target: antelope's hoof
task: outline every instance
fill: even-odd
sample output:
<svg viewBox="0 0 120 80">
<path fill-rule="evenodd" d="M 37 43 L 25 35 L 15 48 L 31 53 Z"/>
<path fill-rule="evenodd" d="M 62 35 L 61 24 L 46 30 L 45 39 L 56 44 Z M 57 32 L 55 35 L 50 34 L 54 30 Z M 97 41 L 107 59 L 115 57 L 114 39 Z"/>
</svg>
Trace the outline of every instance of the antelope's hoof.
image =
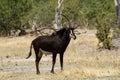
<svg viewBox="0 0 120 80">
<path fill-rule="evenodd" d="M 41 73 L 39 72 L 35 73 L 38 75 Z"/>
<path fill-rule="evenodd" d="M 52 74 L 54 74 L 54 71 L 51 71 Z"/>
<path fill-rule="evenodd" d="M 61 69 L 61 73 L 62 72 L 65 70 Z"/>
</svg>

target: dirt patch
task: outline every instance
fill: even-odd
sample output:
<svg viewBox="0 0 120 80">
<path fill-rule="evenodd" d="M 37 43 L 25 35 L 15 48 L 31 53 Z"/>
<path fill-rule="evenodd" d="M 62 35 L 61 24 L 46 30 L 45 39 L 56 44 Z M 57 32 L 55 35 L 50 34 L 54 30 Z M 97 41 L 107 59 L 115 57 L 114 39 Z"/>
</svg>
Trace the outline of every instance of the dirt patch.
<svg viewBox="0 0 120 80">
<path fill-rule="evenodd" d="M 43 58 L 40 63 L 40 68 L 41 74 L 39 75 L 34 74 L 36 73 L 35 65 L 34 61 L 34 57 L 31 58 L 27 60 L 23 58 L 17 57 L 11 58 L 13 57 L 9 58 L 3 58 L 3 61 L 1 65 L 0 66 L 0 78 L 3 80 L 27 80 L 25 79 L 30 80 L 54 80 L 52 79 L 57 80 L 70 80 L 68 79 L 72 80 L 76 79 L 87 80 L 100 80 L 104 79 L 111 80 L 117 80 L 117 79 L 119 80 L 120 78 L 120 77 L 115 75 L 119 75 L 119 69 L 116 68 L 117 66 L 113 68 L 107 67 L 109 68 L 108 70 L 104 64 L 105 67 L 102 68 L 98 67 L 99 68 L 95 67 L 91 67 L 95 65 L 93 64 L 96 64 L 97 67 L 97 63 L 92 64 L 91 65 L 86 63 L 86 61 L 83 61 L 83 63 L 79 62 L 76 62 L 80 60 L 79 59 L 75 60 L 75 58 L 73 61 L 69 61 L 72 59 L 64 57 L 66 58 L 64 64 L 64 71 L 62 72 L 60 71 L 60 67 L 58 57 L 57 60 L 55 67 L 55 72 L 56 72 L 55 74 L 51 74 L 50 72 L 51 68 L 51 56 L 43 56 Z M 108 65 L 110 65 L 109 62 Z M 100 64 L 99 62 L 98 64 Z"/>
</svg>

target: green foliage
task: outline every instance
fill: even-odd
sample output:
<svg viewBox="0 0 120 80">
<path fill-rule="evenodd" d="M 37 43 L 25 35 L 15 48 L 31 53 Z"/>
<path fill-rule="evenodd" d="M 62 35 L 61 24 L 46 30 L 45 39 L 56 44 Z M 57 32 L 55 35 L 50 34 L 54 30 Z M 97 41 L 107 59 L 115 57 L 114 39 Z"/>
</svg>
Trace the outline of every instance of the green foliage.
<svg viewBox="0 0 120 80">
<path fill-rule="evenodd" d="M 0 33 L 4 32 L 8 33 L 11 30 L 15 28 L 16 27 L 20 27 L 28 23 L 28 21 L 33 20 L 35 17 L 37 20 L 37 25 L 40 26 L 42 25 L 43 26 L 50 24 L 51 24 L 55 17 L 55 8 L 56 8 L 58 4 L 57 1 L 59 0 L 0 0 Z M 101 19 L 102 19 L 101 23 L 102 25 L 104 23 L 104 19 L 108 18 L 112 20 L 113 21 L 115 21 L 116 18 L 114 2 L 113 0 L 64 0 L 64 6 L 62 7 L 63 11 L 63 14 L 67 15 L 71 20 L 74 16 L 75 23 L 76 23 L 82 26 L 80 27 L 94 28 L 96 24 L 95 22 L 96 18 Z M 7 30 L 8 32 L 6 32 Z"/>
<path fill-rule="evenodd" d="M 2 36 L 3 34 L 7 36 L 8 35 L 10 35 L 10 32 L 11 30 L 19 27 L 19 28 L 23 25 L 22 22 L 24 16 L 28 14 L 29 11 L 32 7 L 30 0 L 0 0 L 1 4 L 0 2 L 0 28 L 1 32 L 3 32 Z"/>
<path fill-rule="evenodd" d="M 107 1 L 109 0 L 64 0 L 63 13 L 64 14 L 68 16 L 69 16 L 70 20 L 73 16 L 74 18 L 76 23 L 81 25 L 81 26 L 89 28 L 89 27 L 94 28 L 95 24 L 95 21 L 96 17 L 101 18 L 108 18 L 108 17 L 112 19 L 114 21 L 116 19 L 115 14 L 115 9 L 114 2 L 113 0 Z M 34 8 L 32 10 L 30 14 L 31 14 L 31 18 L 35 18 L 33 17 L 37 16 L 38 21 L 38 25 L 40 23 L 43 25 L 51 24 L 54 19 L 55 15 L 55 8 L 56 8 L 58 4 L 57 3 L 58 0 L 34 0 L 33 4 Z"/>
<path fill-rule="evenodd" d="M 116 33 L 116 37 L 120 38 L 120 29 L 116 28 L 114 29 L 114 33 Z"/>
<path fill-rule="evenodd" d="M 101 24 L 101 21 L 96 20 L 97 26 L 96 27 L 97 31 L 96 36 L 98 38 L 99 42 L 101 42 L 103 44 L 103 48 L 108 49 L 110 50 L 112 46 L 112 37 L 110 37 L 110 28 L 109 21 L 108 20 L 104 20 L 104 23 Z"/>
</svg>

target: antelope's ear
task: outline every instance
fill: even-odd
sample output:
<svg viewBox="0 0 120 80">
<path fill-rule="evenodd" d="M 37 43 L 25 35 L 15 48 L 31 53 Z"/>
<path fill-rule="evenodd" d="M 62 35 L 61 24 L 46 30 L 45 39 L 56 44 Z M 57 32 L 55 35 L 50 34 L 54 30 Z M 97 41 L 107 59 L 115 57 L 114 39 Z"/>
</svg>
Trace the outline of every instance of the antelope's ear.
<svg viewBox="0 0 120 80">
<path fill-rule="evenodd" d="M 67 30 L 68 28 L 67 24 L 64 24 L 63 27 L 64 28 Z"/>
</svg>

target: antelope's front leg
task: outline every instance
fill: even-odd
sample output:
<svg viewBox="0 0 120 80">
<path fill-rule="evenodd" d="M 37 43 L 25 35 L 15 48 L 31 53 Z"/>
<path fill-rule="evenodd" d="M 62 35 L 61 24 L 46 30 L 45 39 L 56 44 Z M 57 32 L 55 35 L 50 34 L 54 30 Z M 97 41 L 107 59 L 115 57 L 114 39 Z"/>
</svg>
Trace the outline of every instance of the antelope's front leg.
<svg viewBox="0 0 120 80">
<path fill-rule="evenodd" d="M 51 73 L 54 73 L 54 68 L 56 61 L 56 57 L 57 53 L 53 53 L 52 58 L 52 66 Z"/>
<path fill-rule="evenodd" d="M 63 70 L 63 53 L 60 53 L 60 59 L 61 71 Z"/>
</svg>

